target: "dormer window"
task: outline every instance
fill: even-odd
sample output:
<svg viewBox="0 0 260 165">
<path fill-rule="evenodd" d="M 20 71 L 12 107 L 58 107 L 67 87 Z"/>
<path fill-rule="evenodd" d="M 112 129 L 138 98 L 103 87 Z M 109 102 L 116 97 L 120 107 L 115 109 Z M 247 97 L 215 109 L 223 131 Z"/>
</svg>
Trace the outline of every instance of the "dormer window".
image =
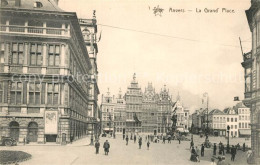
<svg viewBox="0 0 260 165">
<path fill-rule="evenodd" d="M 34 7 L 36 8 L 40 8 L 43 7 L 42 3 L 37 1 L 37 2 L 34 3 Z"/>
</svg>

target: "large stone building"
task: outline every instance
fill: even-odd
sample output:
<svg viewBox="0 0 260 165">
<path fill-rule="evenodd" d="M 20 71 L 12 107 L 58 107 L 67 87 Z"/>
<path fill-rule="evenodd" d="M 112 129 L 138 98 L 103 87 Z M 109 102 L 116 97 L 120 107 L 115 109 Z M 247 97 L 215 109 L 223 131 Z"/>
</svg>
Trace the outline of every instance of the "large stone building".
<svg viewBox="0 0 260 165">
<path fill-rule="evenodd" d="M 234 108 L 238 115 L 238 125 L 239 137 L 247 137 L 251 135 L 250 118 L 250 108 L 247 107 L 241 102 L 237 104 Z"/>
<path fill-rule="evenodd" d="M 88 82 L 89 89 L 89 93 L 88 100 L 89 98 L 88 107 L 88 116 L 90 116 L 97 120 L 93 121 L 93 125 L 89 125 L 88 129 L 89 133 L 93 133 L 90 131 L 94 130 L 96 134 L 100 133 L 101 128 L 100 121 L 98 115 L 98 96 L 100 92 L 99 93 L 98 80 L 98 74 L 97 59 L 98 47 L 97 42 L 99 42 L 97 36 L 97 22 L 95 14 L 95 10 L 92 19 L 79 19 L 79 24 L 80 22 L 81 29 L 86 46 L 88 52 L 91 65 L 91 69 L 89 74 L 86 78 Z"/>
<path fill-rule="evenodd" d="M 159 95 L 158 105 L 158 115 L 157 113 L 158 119 L 157 118 L 158 128 L 158 133 L 165 133 L 170 129 L 172 128 L 172 119 L 171 121 L 172 115 L 172 110 L 173 102 L 169 92 L 169 88 L 167 91 L 166 86 L 165 84 L 164 87 L 161 91 Z"/>
<path fill-rule="evenodd" d="M 215 136 L 225 136 L 226 134 L 226 116 L 224 112 L 218 109 L 213 109 L 213 110 L 209 112 L 209 124 L 210 134 L 214 135 Z"/>
<path fill-rule="evenodd" d="M 115 132 L 120 134 L 124 134 L 125 133 L 126 123 L 126 104 L 122 94 L 121 88 L 115 101 L 114 114 L 114 120 Z"/>
<path fill-rule="evenodd" d="M 0 15 L 1 19 L 0 30 L 1 45 L 0 62 L 0 136 L 10 136 L 21 142 L 25 137 L 31 142 L 43 143 L 47 142 L 66 143 L 72 139 L 76 140 L 86 135 L 88 130 L 95 121 L 94 112 L 87 109 L 89 98 L 89 90 L 88 83 L 76 78 L 77 75 L 90 75 L 92 68 L 91 62 L 84 40 L 76 13 L 72 12 L 65 12 L 58 7 L 58 0 L 1 0 Z"/>
<path fill-rule="evenodd" d="M 142 100 L 142 92 L 140 87 L 139 86 L 137 81 L 136 80 L 136 76 L 134 73 L 133 78 L 133 80 L 132 80 L 130 85 L 127 89 L 127 91 L 125 95 L 126 107 L 126 132 L 129 133 L 134 133 L 141 132 L 142 130 L 141 124 L 142 122 Z"/>
<path fill-rule="evenodd" d="M 189 110 L 185 108 L 184 107 L 181 101 L 179 94 L 178 93 L 177 100 L 174 104 L 172 108 L 172 114 L 173 112 L 176 116 L 177 114 L 177 121 L 176 125 L 178 130 L 183 131 L 188 131 L 190 123 L 189 125 L 189 119 L 190 115 L 189 114 Z"/>
<path fill-rule="evenodd" d="M 109 88 L 105 96 L 103 94 L 102 96 L 101 105 L 100 109 L 101 109 L 102 122 L 101 127 L 102 133 L 104 133 L 112 135 L 112 134 L 114 131 L 114 119 L 115 113 L 114 115 L 115 105 L 115 101 L 114 96 L 110 95 Z"/>
<path fill-rule="evenodd" d="M 250 107 L 251 115 L 251 144 L 255 162 L 260 165 L 260 59 L 259 61 L 260 53 L 260 34 L 259 30 L 260 24 L 260 0 L 251 0 L 251 6 L 247 11 L 246 9 L 246 14 L 251 33 L 252 33 L 252 51 L 243 55 L 244 59 L 242 65 L 244 68 L 245 72 L 245 97 L 244 102 L 246 106 Z"/>
<path fill-rule="evenodd" d="M 142 116 L 142 132 L 156 134 L 157 130 L 157 111 L 158 107 L 157 105 L 159 98 L 158 94 L 156 94 L 155 89 L 152 85 L 152 83 L 148 83 L 148 86 L 146 87 L 144 92 L 143 94 L 142 111 L 143 109 Z"/>
</svg>

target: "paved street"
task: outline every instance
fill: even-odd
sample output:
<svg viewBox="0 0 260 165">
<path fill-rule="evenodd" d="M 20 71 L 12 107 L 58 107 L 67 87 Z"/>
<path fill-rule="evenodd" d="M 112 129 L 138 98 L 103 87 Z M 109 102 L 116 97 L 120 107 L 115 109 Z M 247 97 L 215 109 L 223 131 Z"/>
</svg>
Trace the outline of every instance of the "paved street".
<svg viewBox="0 0 260 165">
<path fill-rule="evenodd" d="M 0 149 L 5 150 L 18 150 L 27 152 L 32 154 L 32 159 L 28 161 L 19 164 L 29 165 L 42 164 L 40 165 L 53 164 L 71 165 L 82 164 L 148 164 L 200 164 L 205 165 L 210 164 L 209 160 L 211 159 L 212 149 L 205 149 L 205 157 L 201 158 L 201 162 L 197 163 L 189 161 L 190 155 L 189 147 L 190 141 L 183 141 L 179 145 L 177 141 L 174 141 L 170 144 L 155 143 L 151 143 L 150 150 L 147 150 L 146 145 L 145 138 L 143 138 L 143 142 L 142 149 L 138 149 L 138 143 L 134 144 L 131 139 L 127 147 L 119 134 L 116 139 L 108 138 L 101 138 L 101 143 L 100 154 L 96 155 L 95 152 L 95 148 L 92 146 L 88 146 L 90 140 L 85 138 L 77 141 L 72 144 L 69 144 L 65 146 L 53 145 L 39 145 L 35 144 L 35 145 L 8 147 L 1 147 Z M 246 156 L 242 151 L 238 151 L 235 163 L 230 164 L 246 164 Z M 103 146 L 103 142 L 108 139 L 111 146 L 110 151 L 108 156 L 105 156 L 102 146 Z M 230 163 L 230 155 L 226 155 L 226 160 Z M 196 140 L 195 141 L 195 145 L 197 145 Z"/>
</svg>

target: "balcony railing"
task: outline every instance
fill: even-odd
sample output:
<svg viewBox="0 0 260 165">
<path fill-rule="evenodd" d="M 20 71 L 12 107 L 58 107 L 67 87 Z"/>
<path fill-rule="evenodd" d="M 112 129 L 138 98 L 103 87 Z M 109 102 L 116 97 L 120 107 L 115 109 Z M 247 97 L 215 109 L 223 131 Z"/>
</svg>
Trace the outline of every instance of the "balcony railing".
<svg viewBox="0 0 260 165">
<path fill-rule="evenodd" d="M 65 36 L 69 36 L 70 34 L 70 33 L 69 29 L 56 28 L 44 27 L 39 27 L 27 26 L 9 25 L 0 25 L 0 32 L 7 32 L 14 33 L 12 32 L 19 33 L 27 33 L 32 34 L 49 35 Z"/>
</svg>

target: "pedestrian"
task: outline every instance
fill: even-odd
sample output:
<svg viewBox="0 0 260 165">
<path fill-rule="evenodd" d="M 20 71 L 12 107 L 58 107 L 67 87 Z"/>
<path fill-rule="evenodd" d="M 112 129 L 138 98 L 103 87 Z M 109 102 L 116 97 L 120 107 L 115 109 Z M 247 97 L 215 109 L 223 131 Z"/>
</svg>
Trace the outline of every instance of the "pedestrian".
<svg viewBox="0 0 260 165">
<path fill-rule="evenodd" d="M 96 154 L 100 154 L 99 153 L 100 144 L 98 140 L 97 140 L 95 144 L 96 152 Z"/>
<path fill-rule="evenodd" d="M 199 156 L 199 149 L 197 145 L 195 148 L 198 158 Z"/>
<path fill-rule="evenodd" d="M 215 142 L 214 144 L 213 151 L 213 155 L 217 155 L 216 154 L 217 147 Z"/>
<path fill-rule="evenodd" d="M 110 146 L 109 142 L 108 141 L 107 139 L 105 143 L 104 141 L 103 149 L 104 148 L 105 155 L 108 155 L 109 150 Z"/>
<path fill-rule="evenodd" d="M 211 164 L 209 165 L 217 165 L 214 158 L 212 156 L 211 160 Z"/>
<path fill-rule="evenodd" d="M 138 141 L 139 145 L 139 149 L 141 149 L 142 142 L 142 138 L 139 138 L 139 143 Z"/>
<path fill-rule="evenodd" d="M 236 147 L 235 149 L 234 145 L 232 145 L 231 152 L 231 161 L 234 161 L 235 159 L 236 151 Z"/>
<path fill-rule="evenodd" d="M 26 143 L 26 136 L 24 136 L 23 141 L 23 145 L 27 144 Z"/>
<path fill-rule="evenodd" d="M 243 152 L 245 152 L 245 143 L 243 143 Z"/>
<path fill-rule="evenodd" d="M 128 141 L 129 141 L 128 135 L 126 135 L 126 145 L 128 145 Z"/>
<path fill-rule="evenodd" d="M 165 136 L 163 136 L 163 142 L 161 142 L 165 144 Z"/>
<path fill-rule="evenodd" d="M 224 144 L 221 145 L 222 155 L 225 155 L 225 149 Z"/>
<path fill-rule="evenodd" d="M 125 138 L 125 134 L 123 134 L 123 141 Z"/>
<path fill-rule="evenodd" d="M 132 134 L 131 132 L 130 140 L 133 140 Z"/>
<path fill-rule="evenodd" d="M 202 144 L 201 149 L 201 157 L 205 156 L 204 155 L 204 144 Z"/>
<path fill-rule="evenodd" d="M 190 149 L 194 146 L 194 142 L 192 140 L 190 143 Z"/>
<path fill-rule="evenodd" d="M 147 150 L 149 150 L 150 143 L 148 139 L 147 146 Z"/>
<path fill-rule="evenodd" d="M 136 135 L 134 135 L 134 143 L 136 143 Z"/>
<path fill-rule="evenodd" d="M 171 143 L 171 136 L 169 134 L 168 139 L 168 143 Z"/>
</svg>

